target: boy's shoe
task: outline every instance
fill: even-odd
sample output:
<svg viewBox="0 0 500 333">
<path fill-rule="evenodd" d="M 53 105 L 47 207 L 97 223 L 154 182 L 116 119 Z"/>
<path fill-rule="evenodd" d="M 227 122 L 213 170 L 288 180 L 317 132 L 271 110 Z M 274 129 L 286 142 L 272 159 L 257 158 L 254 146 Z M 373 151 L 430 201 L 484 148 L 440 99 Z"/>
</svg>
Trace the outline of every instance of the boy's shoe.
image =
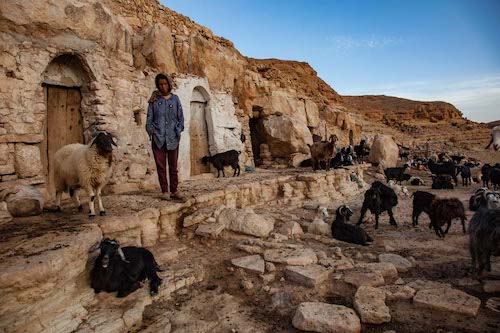
<svg viewBox="0 0 500 333">
<path fill-rule="evenodd" d="M 162 200 L 170 200 L 171 198 L 171 197 L 170 193 L 166 192 L 163 192 L 158 198 Z"/>
<path fill-rule="evenodd" d="M 170 199 L 174 201 L 182 202 L 186 202 L 186 198 L 179 193 L 177 192 L 170 194 Z"/>
</svg>

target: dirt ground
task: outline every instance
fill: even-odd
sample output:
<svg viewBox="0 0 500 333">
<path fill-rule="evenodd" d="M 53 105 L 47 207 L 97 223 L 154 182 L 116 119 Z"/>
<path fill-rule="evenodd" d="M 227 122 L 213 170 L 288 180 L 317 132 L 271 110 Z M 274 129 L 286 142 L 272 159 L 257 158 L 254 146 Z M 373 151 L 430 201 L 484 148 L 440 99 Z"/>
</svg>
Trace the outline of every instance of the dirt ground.
<svg viewBox="0 0 500 333">
<path fill-rule="evenodd" d="M 221 239 L 210 240 L 187 236 L 184 241 L 188 248 L 182 259 L 195 261 L 204 264 L 206 271 L 206 277 L 203 282 L 191 290 L 175 294 L 172 300 L 152 305 L 145 314 L 144 328 L 165 314 L 174 319 L 182 313 L 184 321 L 172 320 L 172 332 L 195 332 L 199 331 L 186 321 L 186 315 L 191 321 L 213 322 L 202 331 L 207 332 L 299 332 L 291 324 L 295 310 L 300 303 L 306 301 L 320 301 L 353 307 L 354 287 L 333 278 L 315 288 L 308 288 L 283 279 L 283 266 L 278 264 L 274 281 L 266 283 L 256 274 L 246 273 L 232 268 L 229 260 L 249 254 L 234 248 L 245 237 L 224 233 Z M 416 265 L 409 272 L 399 274 L 405 283 L 420 280 L 431 281 L 448 284 L 480 299 L 482 303 L 476 319 L 443 312 L 419 309 L 409 301 L 386 302 L 390 308 L 392 319 L 390 323 L 375 325 L 362 324 L 362 332 L 383 332 L 391 330 L 398 332 L 500 332 L 500 313 L 485 306 L 487 300 L 498 295 L 485 293 L 480 282 L 469 271 L 468 236 L 463 233 L 459 221 L 454 223 L 445 239 L 439 239 L 433 230 L 428 229 L 429 220 L 426 214 L 421 215 L 418 228 L 413 228 L 411 221 L 412 197 L 402 195 L 394 214 L 400 227 L 389 226 L 387 213 L 381 217 L 379 229 L 374 231 L 374 222 L 365 223 L 364 227 L 375 240 L 371 246 L 364 247 L 341 243 L 342 252 L 357 262 L 369 261 L 381 253 L 387 252 L 386 246 L 392 247 L 391 252 L 415 259 Z M 261 206 L 255 212 L 271 214 L 277 219 L 276 227 L 292 219 L 312 221 L 316 215 L 314 211 L 298 208 Z M 479 185 L 464 187 L 460 186 L 454 190 L 430 190 L 429 186 L 407 186 L 411 193 L 417 189 L 430 191 L 441 197 L 458 197 L 467 208 L 470 195 Z M 227 294 L 233 296 L 237 305 L 237 316 L 230 311 L 217 312 L 221 296 Z M 331 247 L 313 239 L 287 241 L 330 254 Z M 356 212 L 351 221 L 357 221 L 363 198 L 359 196 L 348 202 L 331 203 L 334 207 L 347 203 Z M 290 296 L 284 307 L 275 307 L 273 301 L 276 292 Z M 500 274 L 500 258 L 493 258 L 494 272 Z M 252 288 L 242 287 L 242 281 L 251 281 Z M 430 178 L 424 173 L 420 173 L 422 177 L 429 183 Z M 222 325 L 224 314 L 229 322 L 226 326 Z M 469 221 L 473 213 L 467 210 L 467 217 Z"/>
</svg>

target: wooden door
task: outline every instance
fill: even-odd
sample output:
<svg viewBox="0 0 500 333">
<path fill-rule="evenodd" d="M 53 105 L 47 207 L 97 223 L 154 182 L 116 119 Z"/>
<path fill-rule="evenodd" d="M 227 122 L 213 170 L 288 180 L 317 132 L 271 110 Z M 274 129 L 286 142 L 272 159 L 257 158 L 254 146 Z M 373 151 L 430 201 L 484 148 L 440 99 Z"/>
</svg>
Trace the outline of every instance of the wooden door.
<svg viewBox="0 0 500 333">
<path fill-rule="evenodd" d="M 42 159 L 48 192 L 54 192 L 53 183 L 53 162 L 55 153 L 65 145 L 73 143 L 84 143 L 83 132 L 83 121 L 80 109 L 81 105 L 81 94 L 79 89 L 50 86 L 45 86 L 47 111 L 46 115 L 44 140 L 41 144 Z"/>
<path fill-rule="evenodd" d="M 205 115 L 205 111 L 206 103 L 200 102 L 191 102 L 190 107 L 191 112 L 190 129 L 190 139 L 191 161 L 191 176 L 197 175 L 210 172 L 209 165 L 205 166 L 201 162 L 202 157 L 209 155 L 208 134 L 208 130 Z"/>
</svg>

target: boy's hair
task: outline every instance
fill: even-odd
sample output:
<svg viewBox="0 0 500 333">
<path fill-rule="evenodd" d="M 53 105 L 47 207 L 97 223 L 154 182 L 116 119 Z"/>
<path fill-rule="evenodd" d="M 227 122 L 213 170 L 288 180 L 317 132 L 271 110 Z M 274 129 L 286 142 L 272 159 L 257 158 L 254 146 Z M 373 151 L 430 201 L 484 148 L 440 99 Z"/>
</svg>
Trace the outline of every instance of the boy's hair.
<svg viewBox="0 0 500 333">
<path fill-rule="evenodd" d="M 158 74 L 157 74 L 155 78 L 155 84 L 157 89 L 159 89 L 159 82 L 161 79 L 165 79 L 169 85 L 168 92 L 171 92 L 172 88 L 172 81 L 169 76 L 166 75 L 162 73 Z"/>
</svg>

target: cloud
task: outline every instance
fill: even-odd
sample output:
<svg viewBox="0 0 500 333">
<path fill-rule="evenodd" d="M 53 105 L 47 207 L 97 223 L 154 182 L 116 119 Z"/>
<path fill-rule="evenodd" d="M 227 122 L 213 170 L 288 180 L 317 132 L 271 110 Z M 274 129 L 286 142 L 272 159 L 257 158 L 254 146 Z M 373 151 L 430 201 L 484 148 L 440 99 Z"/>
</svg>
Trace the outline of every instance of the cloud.
<svg viewBox="0 0 500 333">
<path fill-rule="evenodd" d="M 365 37 L 356 38 L 352 36 L 346 35 L 334 35 L 326 37 L 327 44 L 326 48 L 333 49 L 346 50 L 356 48 L 379 48 L 391 45 L 396 45 L 400 44 L 404 42 L 403 38 L 399 37 L 376 35 L 372 35 Z"/>
<path fill-rule="evenodd" d="M 451 103 L 461 111 L 467 118 L 477 121 L 491 121 L 500 119 L 500 74 L 493 74 L 486 76 L 462 80 L 445 80 L 413 81 L 403 82 L 396 84 L 377 86 L 379 87 L 367 87 L 360 89 L 351 90 L 345 95 L 376 95 L 380 94 L 422 101 L 443 101 Z"/>
</svg>

